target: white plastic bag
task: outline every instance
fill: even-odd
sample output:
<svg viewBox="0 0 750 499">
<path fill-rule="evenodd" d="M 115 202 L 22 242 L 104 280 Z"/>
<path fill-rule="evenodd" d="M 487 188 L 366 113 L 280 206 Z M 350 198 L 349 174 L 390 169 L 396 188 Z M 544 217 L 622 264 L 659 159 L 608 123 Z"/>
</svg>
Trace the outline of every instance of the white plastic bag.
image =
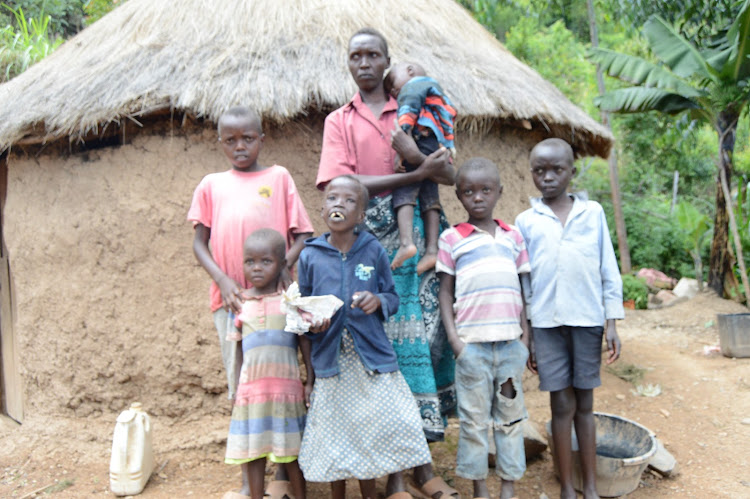
<svg viewBox="0 0 750 499">
<path fill-rule="evenodd" d="M 334 295 L 314 296 L 302 297 L 299 291 L 298 283 L 294 281 L 282 295 L 281 312 L 286 314 L 286 324 L 285 331 L 300 334 L 308 332 L 311 325 L 311 322 L 303 318 L 301 312 L 306 312 L 311 314 L 313 323 L 325 319 L 330 319 L 340 309 L 344 302 Z"/>
</svg>

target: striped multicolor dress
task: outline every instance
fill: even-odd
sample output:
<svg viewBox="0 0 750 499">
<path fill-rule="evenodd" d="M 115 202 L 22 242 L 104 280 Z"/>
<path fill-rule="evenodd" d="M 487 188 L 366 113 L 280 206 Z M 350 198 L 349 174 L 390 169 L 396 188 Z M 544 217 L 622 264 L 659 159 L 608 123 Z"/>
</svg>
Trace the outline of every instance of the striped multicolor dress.
<svg viewBox="0 0 750 499">
<path fill-rule="evenodd" d="M 225 462 L 229 464 L 240 464 L 264 457 L 274 462 L 290 462 L 295 460 L 299 452 L 306 414 L 303 389 L 297 357 L 297 335 L 283 331 L 286 317 L 280 311 L 281 293 L 250 298 L 244 302 L 242 312 L 237 318 L 242 328 L 241 338 L 238 332 L 228 334 L 227 340 L 242 341 L 243 361 L 231 418 Z"/>
</svg>

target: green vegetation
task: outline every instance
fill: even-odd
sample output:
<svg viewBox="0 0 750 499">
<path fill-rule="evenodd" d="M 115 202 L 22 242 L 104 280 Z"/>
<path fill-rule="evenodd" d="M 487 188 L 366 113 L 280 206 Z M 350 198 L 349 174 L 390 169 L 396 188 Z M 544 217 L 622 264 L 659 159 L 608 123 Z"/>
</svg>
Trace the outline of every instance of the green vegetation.
<svg viewBox="0 0 750 499">
<path fill-rule="evenodd" d="M 125 0 L 24 0 L 10 1 L 0 4 L 0 83 L 9 80 L 54 51 L 66 38 L 75 34 L 85 26 L 97 20 Z"/>
<path fill-rule="evenodd" d="M 634 385 L 639 385 L 643 379 L 647 369 L 634 365 L 623 362 L 618 362 L 604 367 L 606 371 Z"/>
<path fill-rule="evenodd" d="M 726 226 L 714 198 L 717 194 L 717 134 L 711 122 L 694 113 L 682 113 L 678 118 L 667 114 L 641 113 L 612 115 L 610 120 L 616 140 L 624 214 L 633 268 L 654 267 L 675 277 L 695 275 L 699 257 L 703 269 L 710 260 L 706 243 L 695 249 L 695 236 L 671 211 L 672 204 L 677 200 L 708 220 L 710 229 L 718 212 L 722 228 Z M 723 0 L 684 0 L 648 2 L 644 0 L 594 0 L 601 54 L 614 54 L 613 50 L 644 62 L 639 68 L 652 67 L 651 79 L 642 81 L 654 85 L 647 92 L 657 90 L 656 76 L 669 72 L 669 66 L 659 62 L 659 54 L 676 50 L 674 43 L 688 54 L 686 43 L 703 48 L 714 64 L 729 68 L 733 60 L 738 77 L 734 86 L 713 73 L 719 71 L 709 64 L 705 72 L 714 78 L 691 79 L 681 76 L 687 86 L 713 85 L 725 89 L 712 97 L 711 104 L 741 102 L 734 120 L 733 169 L 727 173 L 731 183 L 737 185 L 735 210 L 746 261 L 750 246 L 750 202 L 746 193 L 750 174 L 750 132 L 746 98 L 750 93 L 750 83 L 743 72 L 750 63 L 741 53 L 747 54 L 747 33 L 743 38 L 745 18 L 738 15 L 749 1 Z M 591 115 L 597 118 L 595 67 L 584 58 L 591 46 L 585 2 L 570 0 L 476 0 L 461 2 L 520 59 L 535 69 Z M 587 158 L 579 162 L 574 188 L 585 190 L 605 207 L 613 239 L 616 243 L 607 164 L 603 160 Z M 661 16 L 666 43 L 654 51 L 652 38 L 641 35 L 641 28 L 655 15 Z M 607 79 L 607 88 L 615 93 L 631 92 L 632 82 Z M 613 65 L 605 67 L 612 74 L 623 73 L 634 67 Z M 676 171 L 679 175 L 676 200 L 672 200 L 672 189 Z"/>
<path fill-rule="evenodd" d="M 691 204 L 682 202 L 678 204 L 675 211 L 675 218 L 683 234 L 684 247 L 693 259 L 695 267 L 695 275 L 698 282 L 699 290 L 702 290 L 703 277 L 702 250 L 708 237 L 712 230 L 710 219 Z"/>
<path fill-rule="evenodd" d="M 12 12 L 16 21 L 17 29 L 9 24 L 0 30 L 0 67 L 2 74 L 0 81 L 5 81 L 24 71 L 31 65 L 45 57 L 62 43 L 62 39 L 51 39 L 49 35 L 49 27 L 50 17 L 42 12 L 39 19 L 27 19 L 22 8 L 14 10 L 4 3 L 3 7 Z"/>
<path fill-rule="evenodd" d="M 4 3 L 12 11 L 23 10 L 27 19 L 44 19 L 47 15 L 50 19 L 48 27 L 51 38 L 68 38 L 74 35 L 86 26 L 94 22 L 126 0 L 8 0 Z M 19 26 L 16 16 L 6 11 L 0 13 L 0 26 L 10 25 L 17 30 Z"/>
<path fill-rule="evenodd" d="M 649 289 L 648 286 L 644 280 L 633 275 L 629 274 L 622 275 L 623 287 L 623 300 L 626 301 L 633 300 L 635 304 L 636 309 L 647 309 Z"/>
<path fill-rule="evenodd" d="M 741 112 L 747 110 L 750 96 L 750 0 L 744 0 L 735 11 L 735 19 L 709 40 L 703 42 L 704 46 L 697 45 L 660 16 L 651 16 L 642 28 L 651 51 L 662 64 L 643 58 L 601 48 L 590 51 L 591 59 L 599 64 L 609 74 L 633 85 L 612 91 L 594 101 L 601 109 L 612 112 L 633 112 L 656 111 L 669 114 L 688 112 L 691 119 L 707 122 L 715 129 L 718 137 L 719 185 L 716 191 L 715 225 L 710 260 L 709 283 L 717 292 L 723 292 L 726 275 L 732 272 L 731 257 L 728 250 L 729 222 L 726 205 L 732 201 L 726 199 L 720 182 L 731 184 L 736 131 Z"/>
</svg>

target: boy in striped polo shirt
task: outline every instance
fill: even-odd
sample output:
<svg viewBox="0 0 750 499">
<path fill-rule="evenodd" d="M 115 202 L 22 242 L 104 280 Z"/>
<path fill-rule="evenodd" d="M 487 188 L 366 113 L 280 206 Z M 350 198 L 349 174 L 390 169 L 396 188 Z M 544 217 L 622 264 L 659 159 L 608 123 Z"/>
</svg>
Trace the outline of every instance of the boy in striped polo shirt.
<svg viewBox="0 0 750 499">
<path fill-rule="evenodd" d="M 521 379 L 528 357 L 528 330 L 519 275 L 530 271 L 528 255 L 523 238 L 515 228 L 492 218 L 493 210 L 503 191 L 497 166 L 486 158 L 472 158 L 462 165 L 456 174 L 456 193 L 468 215 L 468 220 L 441 233 L 436 269 L 440 279 L 439 304 L 448 339 L 456 358 L 456 387 L 460 425 L 456 472 L 458 476 L 473 480 L 475 497 L 490 497 L 486 481 L 488 473 L 488 435 L 493 433 L 497 451 L 497 472 L 502 480 L 501 498 L 510 499 L 514 494 L 514 481 L 520 479 L 525 471 L 525 457 L 521 422 L 528 417 L 524 404 Z"/>
</svg>

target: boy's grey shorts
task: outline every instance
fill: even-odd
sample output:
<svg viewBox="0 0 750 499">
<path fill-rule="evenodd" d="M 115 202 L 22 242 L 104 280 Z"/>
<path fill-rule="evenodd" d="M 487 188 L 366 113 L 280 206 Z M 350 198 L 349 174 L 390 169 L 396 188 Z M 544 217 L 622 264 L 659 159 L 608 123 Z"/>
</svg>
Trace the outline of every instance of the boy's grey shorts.
<svg viewBox="0 0 750 499">
<path fill-rule="evenodd" d="M 560 326 L 555 328 L 533 328 L 533 339 L 540 384 L 539 388 L 543 391 L 560 391 L 570 386 L 580 389 L 592 389 L 601 385 L 600 373 L 602 350 L 603 326 L 591 327 Z"/>
</svg>

